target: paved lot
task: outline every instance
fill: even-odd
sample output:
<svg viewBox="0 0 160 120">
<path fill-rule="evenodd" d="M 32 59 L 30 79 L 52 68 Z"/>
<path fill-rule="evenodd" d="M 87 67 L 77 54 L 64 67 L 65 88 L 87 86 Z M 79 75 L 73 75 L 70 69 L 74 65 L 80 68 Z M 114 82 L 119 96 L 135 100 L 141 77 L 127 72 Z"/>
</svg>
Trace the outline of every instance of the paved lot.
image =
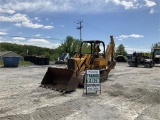
<svg viewBox="0 0 160 120">
<path fill-rule="evenodd" d="M 153 68 L 146 68 L 140 67 L 136 68 L 128 67 L 128 63 L 117 63 L 116 67 L 110 72 L 109 76 L 108 81 L 102 83 L 102 91 L 101 95 L 85 95 L 82 88 L 77 88 L 76 91 L 69 94 L 63 94 L 57 91 L 52 90 L 39 87 L 41 81 L 46 71 L 48 66 L 20 66 L 17 68 L 0 68 L 0 120 L 9 120 L 7 119 L 16 120 L 55 120 L 53 119 L 68 120 L 106 120 L 110 119 L 111 120 L 160 120 L 160 65 Z"/>
</svg>

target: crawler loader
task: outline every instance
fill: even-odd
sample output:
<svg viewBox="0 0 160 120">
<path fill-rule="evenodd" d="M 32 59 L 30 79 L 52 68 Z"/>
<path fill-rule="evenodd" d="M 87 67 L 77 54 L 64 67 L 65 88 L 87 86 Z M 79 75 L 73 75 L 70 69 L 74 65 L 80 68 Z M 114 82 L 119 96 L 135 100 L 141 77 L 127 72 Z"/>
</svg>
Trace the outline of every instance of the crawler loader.
<svg viewBox="0 0 160 120">
<path fill-rule="evenodd" d="M 80 47 L 79 53 L 75 54 L 73 58 L 69 58 L 67 62 L 67 68 L 60 68 L 48 67 L 48 69 L 41 83 L 41 87 L 45 87 L 63 92 L 67 92 L 74 91 L 78 86 L 79 85 L 83 86 L 84 85 L 85 75 L 85 71 L 88 69 L 96 69 L 100 70 L 100 78 L 101 82 L 107 80 L 109 72 L 114 68 L 115 64 L 116 64 L 114 60 L 115 52 L 115 46 L 113 36 L 110 36 L 110 42 L 105 50 L 105 45 L 103 41 L 97 40 L 82 41 Z M 85 44 L 89 44 L 90 46 L 90 52 L 88 53 L 83 53 L 83 45 Z M 101 45 L 102 52 L 100 54 L 100 50 L 99 45 Z"/>
</svg>

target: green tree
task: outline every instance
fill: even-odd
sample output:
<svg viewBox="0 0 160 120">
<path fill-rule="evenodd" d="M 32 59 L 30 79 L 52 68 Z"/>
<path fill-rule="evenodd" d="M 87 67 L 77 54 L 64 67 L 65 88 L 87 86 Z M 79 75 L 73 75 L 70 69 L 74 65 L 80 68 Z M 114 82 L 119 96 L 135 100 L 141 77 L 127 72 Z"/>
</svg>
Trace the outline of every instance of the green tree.
<svg viewBox="0 0 160 120">
<path fill-rule="evenodd" d="M 74 52 L 79 52 L 81 42 L 77 39 L 72 38 L 74 37 L 68 36 L 67 35 L 65 43 L 61 45 L 62 49 L 60 50 L 64 50 L 62 51 L 69 53 L 71 57 L 72 56 L 74 55 Z M 90 50 L 90 45 L 89 45 L 85 43 L 84 43 L 82 47 L 82 53 L 87 53 L 88 52 L 89 54 Z"/>
<path fill-rule="evenodd" d="M 73 56 L 74 54 L 74 52 L 79 52 L 81 42 L 77 39 L 72 38 L 74 37 L 68 36 L 66 37 L 66 41 L 59 46 L 59 47 L 55 49 L 54 56 L 54 60 L 57 61 L 57 59 L 61 53 L 65 53 L 63 52 L 69 53 L 70 56 Z M 89 54 L 90 49 L 90 45 L 84 44 L 82 49 L 82 53 L 87 53 L 88 52 Z"/>
<path fill-rule="evenodd" d="M 75 51 L 79 51 L 78 50 L 80 44 L 79 40 L 72 38 L 74 37 L 68 36 L 67 35 L 66 40 L 64 44 L 62 44 L 62 49 L 66 52 L 68 53 L 72 56 Z"/>
<path fill-rule="evenodd" d="M 71 54 L 71 50 L 72 44 L 74 40 L 73 37 L 69 36 L 67 36 L 66 39 L 66 41 L 60 45 L 60 46 L 55 49 L 54 56 L 53 57 L 54 61 L 57 61 L 57 57 L 58 58 L 60 54 L 65 52 Z"/>
<path fill-rule="evenodd" d="M 125 55 L 127 55 L 127 51 L 126 53 L 125 48 L 123 44 L 120 44 L 117 48 L 116 52 L 116 56 L 119 55 L 127 56 Z"/>
<path fill-rule="evenodd" d="M 74 52 L 78 52 L 79 47 L 80 45 L 80 41 L 76 39 L 72 38 L 74 37 L 68 36 L 66 37 L 66 41 L 59 46 L 56 50 L 56 53 L 60 53 L 59 54 L 63 52 L 69 53 L 71 57 L 72 55 L 73 57 Z"/>
<path fill-rule="evenodd" d="M 81 49 L 82 54 L 91 53 L 91 45 L 87 44 L 88 43 L 83 43 L 82 50 Z"/>
<path fill-rule="evenodd" d="M 144 55 L 146 57 L 151 58 L 151 52 L 145 52 Z"/>
<path fill-rule="evenodd" d="M 151 46 L 154 48 L 160 48 L 160 43 L 156 43 Z"/>
</svg>

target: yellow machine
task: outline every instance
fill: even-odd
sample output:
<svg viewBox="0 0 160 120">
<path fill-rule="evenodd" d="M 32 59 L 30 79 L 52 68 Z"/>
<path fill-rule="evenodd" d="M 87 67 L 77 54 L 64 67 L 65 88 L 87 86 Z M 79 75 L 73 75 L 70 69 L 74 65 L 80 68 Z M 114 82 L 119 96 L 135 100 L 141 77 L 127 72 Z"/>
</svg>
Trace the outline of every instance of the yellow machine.
<svg viewBox="0 0 160 120">
<path fill-rule="evenodd" d="M 72 58 L 68 59 L 67 64 L 67 69 L 65 68 L 59 68 L 49 67 L 41 83 L 42 88 L 43 87 L 46 87 L 57 90 L 65 92 L 69 92 L 75 90 L 78 86 L 79 85 L 84 85 L 85 75 L 85 70 L 88 69 L 96 69 L 100 70 L 100 76 L 101 82 L 107 80 L 109 72 L 114 68 L 115 64 L 116 64 L 114 60 L 115 50 L 115 46 L 113 36 L 110 36 L 110 42 L 105 51 L 105 46 L 104 42 L 99 40 L 85 41 L 81 42 L 80 49 L 79 53 L 77 54 Z M 84 53 L 83 46 L 85 43 L 90 44 L 90 48 L 91 48 L 89 53 Z M 102 52 L 100 54 L 100 50 L 99 45 L 101 45 Z"/>
</svg>

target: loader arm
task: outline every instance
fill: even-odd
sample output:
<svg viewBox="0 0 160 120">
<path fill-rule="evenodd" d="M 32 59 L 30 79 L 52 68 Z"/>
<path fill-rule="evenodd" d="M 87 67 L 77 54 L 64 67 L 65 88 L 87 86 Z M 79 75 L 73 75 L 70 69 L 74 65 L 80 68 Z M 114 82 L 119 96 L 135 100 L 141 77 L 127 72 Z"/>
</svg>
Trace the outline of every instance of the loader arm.
<svg viewBox="0 0 160 120">
<path fill-rule="evenodd" d="M 77 76 L 78 76 L 80 72 L 84 71 L 85 69 L 90 67 L 91 58 L 91 54 L 84 54 L 81 58 L 77 58 L 69 59 L 68 64 L 68 69 L 70 69 L 74 70 Z M 76 64 L 73 64 L 74 63 Z M 72 65 L 69 65 L 70 64 Z"/>
<path fill-rule="evenodd" d="M 112 69 L 113 69 L 116 63 L 114 60 L 115 54 L 115 45 L 114 41 L 113 36 L 110 36 L 110 44 L 107 46 L 105 54 L 106 65 L 108 66 L 107 70 L 106 70 L 108 74 L 111 70 Z M 109 64 L 110 57 L 111 59 L 110 63 Z"/>
</svg>

